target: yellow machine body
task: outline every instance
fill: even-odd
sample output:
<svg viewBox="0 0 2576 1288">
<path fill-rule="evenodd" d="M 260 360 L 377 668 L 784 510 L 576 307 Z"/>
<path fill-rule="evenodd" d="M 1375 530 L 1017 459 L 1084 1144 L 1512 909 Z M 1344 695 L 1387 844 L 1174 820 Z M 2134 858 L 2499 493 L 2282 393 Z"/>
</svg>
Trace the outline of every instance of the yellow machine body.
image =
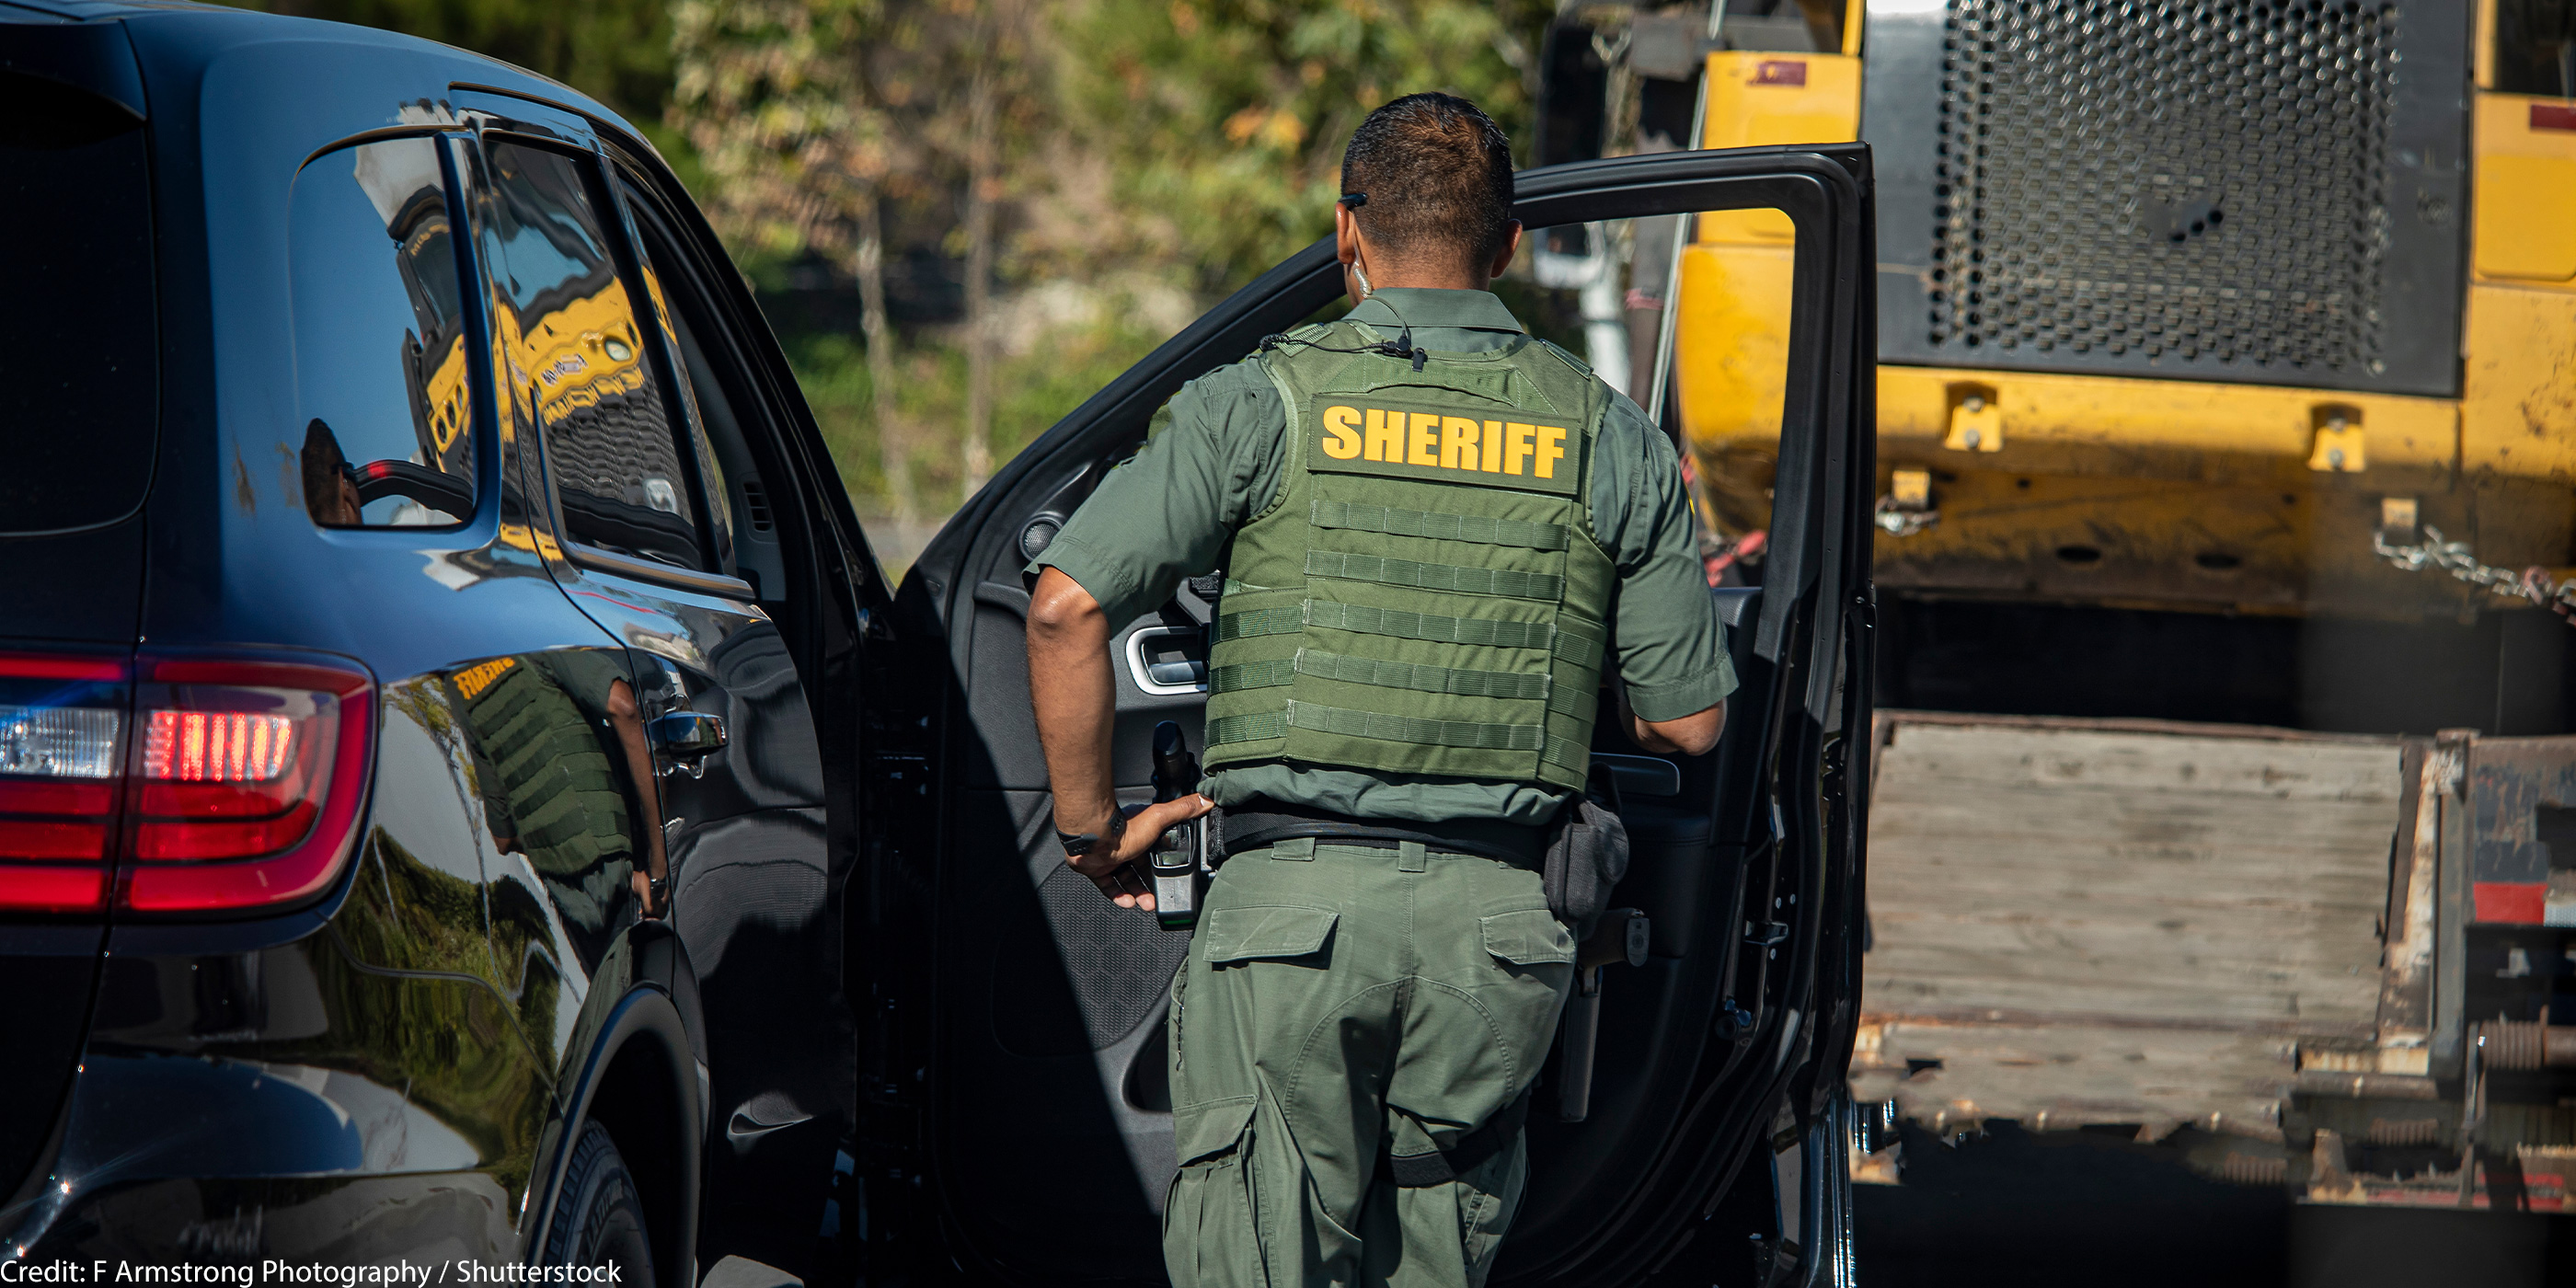
<svg viewBox="0 0 2576 1288">
<path fill-rule="evenodd" d="M 2576 530 L 2576 101 L 2476 91 L 2461 394 L 2451 399 L 2265 385 L 1882 364 L 1876 389 L 1881 506 L 1938 516 L 1876 537 L 1877 583 L 1888 590 L 2202 611 L 2416 617 L 2513 607 L 2512 601 L 2444 577 L 2397 570 L 2373 552 L 2372 532 L 2412 501 L 2416 522 L 2468 543 L 2483 563 L 2566 574 Z M 1704 213 L 1681 259 L 1676 321 L 1678 414 L 1700 472 L 1712 527 L 1725 538 L 1764 528 L 1782 410 L 1793 230 L 1779 211 Z M 1845 141 L 1860 137 L 1863 65 L 1855 38 L 1842 54 L 1727 51 L 1707 55 L 1705 147 Z M 1928 495 L 1915 498 L 1902 486 L 1928 475 Z"/>
</svg>

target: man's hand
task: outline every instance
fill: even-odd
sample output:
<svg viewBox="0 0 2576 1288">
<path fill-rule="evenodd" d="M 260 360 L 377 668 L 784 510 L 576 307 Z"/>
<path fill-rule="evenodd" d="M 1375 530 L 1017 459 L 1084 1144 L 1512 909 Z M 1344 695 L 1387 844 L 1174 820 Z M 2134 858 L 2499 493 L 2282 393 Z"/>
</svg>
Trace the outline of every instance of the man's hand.
<svg viewBox="0 0 2576 1288">
<path fill-rule="evenodd" d="M 1115 848 L 1103 841 L 1086 855 L 1067 855 L 1067 864 L 1089 879 L 1122 908 L 1154 909 L 1156 905 L 1144 860 L 1162 834 L 1174 825 L 1204 816 L 1214 807 L 1206 797 L 1193 793 L 1175 800 L 1138 807 L 1129 816 Z M 1059 816 L 1059 829 L 1072 832 Z"/>
<path fill-rule="evenodd" d="M 1207 814 L 1213 804 L 1197 794 L 1145 807 L 1132 816 L 1114 847 L 1108 840 L 1120 809 L 1115 800 L 1110 766 L 1116 695 L 1109 654 L 1110 626 L 1095 599 L 1071 578 L 1051 566 L 1043 571 L 1032 595 L 1027 649 L 1033 710 L 1053 796 L 1054 825 L 1060 832 L 1102 837 L 1090 854 L 1068 857 L 1068 862 L 1123 908 L 1154 909 L 1150 881 L 1139 862 L 1168 827 Z"/>
</svg>

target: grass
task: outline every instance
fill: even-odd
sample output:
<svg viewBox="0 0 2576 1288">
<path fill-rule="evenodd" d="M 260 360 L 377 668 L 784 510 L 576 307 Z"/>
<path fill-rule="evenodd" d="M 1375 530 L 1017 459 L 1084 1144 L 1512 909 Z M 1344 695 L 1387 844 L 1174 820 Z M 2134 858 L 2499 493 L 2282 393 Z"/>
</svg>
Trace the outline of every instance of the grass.
<svg viewBox="0 0 2576 1288">
<path fill-rule="evenodd" d="M 1044 333 L 1022 353 L 1003 356 L 996 365 L 993 421 L 988 444 L 995 470 L 1151 349 L 1162 336 L 1115 318 L 1103 324 L 1060 327 Z M 811 407 L 855 509 L 871 523 L 884 523 L 897 513 L 896 480 L 888 479 L 880 446 L 888 427 L 876 423 L 871 375 L 863 345 L 856 336 L 834 331 L 782 335 L 789 362 Z M 914 514 L 933 528 L 964 501 L 966 356 L 962 345 L 947 337 L 906 345 L 897 355 L 893 431 L 909 481 Z M 900 578 L 902 560 L 883 550 L 889 576 Z"/>
</svg>

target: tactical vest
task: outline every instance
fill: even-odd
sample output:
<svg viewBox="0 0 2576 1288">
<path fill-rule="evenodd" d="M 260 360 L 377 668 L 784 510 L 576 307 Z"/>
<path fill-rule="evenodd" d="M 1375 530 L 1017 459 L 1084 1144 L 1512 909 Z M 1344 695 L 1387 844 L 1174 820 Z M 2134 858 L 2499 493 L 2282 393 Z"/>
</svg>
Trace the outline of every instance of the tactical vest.
<svg viewBox="0 0 2576 1288">
<path fill-rule="evenodd" d="M 577 876 L 610 861 L 633 859 L 632 831 L 621 772 L 594 731 L 603 723 L 607 671 L 602 671 L 595 700 L 603 710 L 590 713 L 551 673 L 522 655 L 494 659 L 450 676 L 483 757 L 477 775 L 496 823 L 507 823 L 533 868 L 548 879 Z"/>
<path fill-rule="evenodd" d="M 1303 330 L 1257 359 L 1281 392 L 1288 419 L 1282 489 L 1233 537 L 1215 624 L 1204 762 L 1210 767 L 1278 761 L 1361 770 L 1582 788 L 1587 772 L 1614 567 L 1591 527 L 1588 469 L 1609 391 L 1587 368 L 1550 344 L 1524 339 L 1488 353 L 1431 355 L 1422 366 L 1378 352 L 1341 353 L 1314 346 L 1361 348 L 1386 338 L 1363 324 L 1340 322 Z"/>
</svg>

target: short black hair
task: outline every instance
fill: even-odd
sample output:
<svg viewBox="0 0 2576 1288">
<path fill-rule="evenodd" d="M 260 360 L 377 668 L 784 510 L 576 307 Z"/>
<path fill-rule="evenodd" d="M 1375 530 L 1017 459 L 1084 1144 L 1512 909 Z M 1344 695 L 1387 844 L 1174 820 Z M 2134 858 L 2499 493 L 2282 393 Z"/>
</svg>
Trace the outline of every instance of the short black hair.
<svg viewBox="0 0 2576 1288">
<path fill-rule="evenodd" d="M 342 496 L 340 489 L 348 468 L 346 459 L 333 431 L 321 418 L 314 418 L 309 423 L 300 458 L 302 480 L 307 508 L 317 523 L 338 523 Z"/>
<path fill-rule="evenodd" d="M 1390 254 L 1410 258 L 1453 254 L 1481 269 L 1499 255 L 1507 241 L 1514 199 L 1514 180 L 1508 140 L 1501 128 L 1472 102 L 1447 93 L 1427 92 L 1401 97 L 1372 111 L 1353 134 L 1342 162 L 1343 193 L 1363 193 L 1367 200 L 1354 212 L 1366 236 Z"/>
</svg>

